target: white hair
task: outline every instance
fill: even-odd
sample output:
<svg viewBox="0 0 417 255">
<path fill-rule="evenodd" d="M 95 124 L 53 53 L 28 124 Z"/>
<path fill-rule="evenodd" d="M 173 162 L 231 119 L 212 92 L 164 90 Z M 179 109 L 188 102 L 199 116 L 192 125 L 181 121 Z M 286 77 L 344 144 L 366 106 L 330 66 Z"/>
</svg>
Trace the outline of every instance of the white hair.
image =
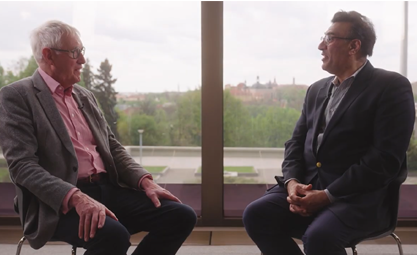
<svg viewBox="0 0 417 255">
<path fill-rule="evenodd" d="M 79 31 L 75 28 L 67 24 L 57 20 L 52 20 L 46 22 L 37 28 L 32 31 L 30 38 L 33 55 L 35 59 L 38 64 L 43 61 L 42 52 L 43 48 L 58 48 L 62 47 L 61 39 L 64 34 L 67 35 L 80 37 Z"/>
</svg>

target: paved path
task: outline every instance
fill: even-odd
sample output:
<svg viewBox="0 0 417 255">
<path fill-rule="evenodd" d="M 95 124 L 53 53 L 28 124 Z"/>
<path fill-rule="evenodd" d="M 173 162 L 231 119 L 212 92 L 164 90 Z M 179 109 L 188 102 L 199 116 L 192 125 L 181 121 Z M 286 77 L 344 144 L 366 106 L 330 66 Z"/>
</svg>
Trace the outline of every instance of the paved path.
<svg viewBox="0 0 417 255">
<path fill-rule="evenodd" d="M 169 166 L 170 170 L 165 175 L 158 178 L 156 182 L 163 183 L 201 183 L 201 177 L 195 176 L 194 171 L 201 166 L 201 157 L 191 157 L 177 156 L 173 155 L 159 156 L 144 156 L 142 159 L 142 165 L 147 166 Z M 264 158 L 260 153 L 258 157 L 254 157 L 250 158 L 246 157 L 232 157 L 224 159 L 224 166 L 252 166 L 259 171 L 259 175 L 256 177 L 239 177 L 242 182 L 247 183 L 261 183 L 272 184 L 276 183 L 274 176 L 278 175 L 282 175 L 281 168 L 283 158 Z M 404 184 L 417 184 L 417 174 L 413 171 L 412 175 L 408 177 Z M 140 160 L 140 157 L 133 157 L 139 164 Z M 0 158 L 4 158 L 1 152 L 0 154 Z"/>
<path fill-rule="evenodd" d="M 155 156 L 151 157 L 142 157 L 142 165 L 147 166 L 169 166 L 170 170 L 164 175 L 158 178 L 157 182 L 162 183 L 201 183 L 201 177 L 195 176 L 194 171 L 201 166 L 201 158 L 197 157 L 175 157 L 175 156 L 159 157 Z M 224 159 L 224 166 L 253 166 L 259 171 L 259 175 L 256 177 L 241 177 L 245 183 L 264 183 L 271 184 L 276 183 L 274 176 L 278 175 L 282 175 L 281 167 L 283 159 L 276 158 L 262 158 L 261 156 L 257 158 L 244 158 L 237 157 Z M 411 177 L 409 176 L 404 184 L 417 184 L 417 177 L 414 172 Z M 140 162 L 140 157 L 133 157 L 138 162 Z"/>
</svg>

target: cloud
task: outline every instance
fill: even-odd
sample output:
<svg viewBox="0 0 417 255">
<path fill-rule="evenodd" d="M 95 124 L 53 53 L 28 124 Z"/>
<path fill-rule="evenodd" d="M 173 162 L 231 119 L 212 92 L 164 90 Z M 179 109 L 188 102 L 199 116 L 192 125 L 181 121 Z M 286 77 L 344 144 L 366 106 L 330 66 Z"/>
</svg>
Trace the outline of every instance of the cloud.
<svg viewBox="0 0 417 255">
<path fill-rule="evenodd" d="M 30 57 L 29 36 L 31 30 L 47 20 L 58 19 L 73 25 L 79 29 L 86 49 L 86 54 L 95 70 L 106 57 L 113 66 L 113 76 L 118 79 L 115 86 L 118 91 L 156 92 L 167 90 L 194 88 L 201 83 L 201 2 L 134 2 L 105 1 L 81 2 L 0 2 L 0 20 L 2 24 L 0 32 L 5 40 L 0 40 L 0 64 L 6 68 L 11 66 L 22 57 Z M 246 80 L 248 84 L 254 83 L 259 74 L 262 83 L 276 78 L 279 84 L 291 83 L 294 76 L 297 83 L 309 84 L 329 74 L 321 70 L 321 55 L 318 49 L 319 39 L 331 24 L 330 20 L 337 10 L 356 10 L 369 17 L 375 25 L 378 38 L 371 61 L 375 66 L 399 72 L 402 31 L 402 2 L 241 2 L 225 1 L 224 6 L 224 83 L 236 84 Z M 417 2 L 409 2 L 409 19 L 408 76 L 410 80 L 417 81 L 417 26 L 417 15 L 411 15 L 417 11 Z"/>
<path fill-rule="evenodd" d="M 2 25 L 0 27 L 0 33 L 2 36 L 2 40 L 0 40 L 0 61 L 3 66 L 8 67 L 14 64 L 19 59 L 23 57 L 28 58 L 31 54 L 30 44 L 29 40 L 30 32 L 37 26 L 50 19 L 58 19 L 71 24 L 72 3 L 62 2 L 58 3 L 54 2 L 4 2 L 0 1 L 0 20 Z"/>
</svg>

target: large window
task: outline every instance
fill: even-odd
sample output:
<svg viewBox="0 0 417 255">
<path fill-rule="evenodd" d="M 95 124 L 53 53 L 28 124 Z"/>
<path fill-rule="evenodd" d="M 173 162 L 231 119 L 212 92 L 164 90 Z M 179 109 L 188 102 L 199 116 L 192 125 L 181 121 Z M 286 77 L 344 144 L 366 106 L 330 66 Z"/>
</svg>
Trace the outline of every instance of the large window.
<svg viewBox="0 0 417 255">
<path fill-rule="evenodd" d="M 107 120 L 113 131 L 137 162 L 141 163 L 152 174 L 155 181 L 179 197 L 184 203 L 191 204 L 200 215 L 201 208 L 201 44 L 201 4 L 197 2 L 115 2 L 65 2 L 61 3 L 21 2 L 0 2 L 0 19 L 4 25 L 0 29 L 1 34 L 7 36 L 8 40 L 2 40 L 0 49 L 1 85 L 32 75 L 37 66 L 32 57 L 29 38 L 30 31 L 48 20 L 57 19 L 74 26 L 80 31 L 82 41 L 86 49 L 85 54 L 87 61 L 83 70 L 83 79 L 80 84 L 94 92 L 101 106 L 108 103 L 110 111 L 104 113 Z M 0 160 L 0 182 L 10 182 L 7 167 L 1 155 Z M 104 81 L 103 72 L 112 75 L 111 86 L 104 90 L 97 85 Z M 115 102 L 107 102 L 106 98 L 113 98 Z"/>
<path fill-rule="evenodd" d="M 284 143 L 290 138 L 295 125 L 301 113 L 303 102 L 308 86 L 320 79 L 331 75 L 321 69 L 321 53 L 318 49 L 320 38 L 331 24 L 332 16 L 339 10 L 355 10 L 371 19 L 375 27 L 377 38 L 373 56 L 368 59 L 376 67 L 401 72 L 401 55 L 404 21 L 404 2 L 328 2 L 224 2 L 224 9 L 224 182 L 225 186 L 224 201 L 224 216 L 240 217 L 246 205 L 263 194 L 266 188 L 277 183 L 273 176 L 282 175 L 281 169 Z M 417 21 L 413 14 L 416 3 L 411 2 L 409 8 L 408 78 L 417 86 L 416 59 L 416 42 Z M 414 192 L 412 184 L 417 184 L 417 143 L 412 138 L 412 143 L 416 145 L 410 159 L 410 174 L 403 188 L 402 211 L 409 210 L 413 211 L 413 217 L 417 216 L 417 203 L 408 202 Z"/>
<path fill-rule="evenodd" d="M 377 40 L 371 61 L 374 66 L 400 72 L 404 15 L 404 2 L 206 2 L 63 2 L 0 2 L 0 21 L 6 25 L 0 26 L 0 33 L 8 38 L 0 41 L 0 87 L 18 79 L 32 75 L 37 65 L 31 57 L 29 34 L 31 30 L 47 20 L 59 19 L 78 28 L 86 50 L 85 56 L 88 60 L 83 71 L 82 85 L 94 90 L 101 78 L 98 70 L 109 70 L 114 80 L 111 86 L 116 93 L 105 95 L 116 99 L 114 111 L 109 111 L 107 119 L 122 143 L 135 159 L 153 174 L 155 181 L 175 194 L 185 203 L 190 204 L 201 218 L 199 224 L 210 226 L 242 226 L 241 215 L 247 204 L 261 196 L 267 188 L 276 183 L 274 176 L 281 175 L 284 142 L 289 139 L 300 113 L 304 96 L 309 85 L 329 74 L 321 69 L 321 55 L 317 48 L 320 38 L 330 25 L 333 14 L 339 10 L 355 10 L 369 17 L 375 25 Z M 413 198 L 417 188 L 417 137 L 415 134 L 409 154 L 410 173 L 402 191 L 399 217 L 406 218 L 417 218 L 417 204 Z M 417 92 L 417 15 L 417 2 L 409 2 L 408 7 L 408 77 Z M 15 189 L 10 181 L 4 159 L 0 157 L 0 194 L 0 216 L 13 213 L 12 204 Z M 95 77 L 93 82 L 85 77 Z"/>
</svg>

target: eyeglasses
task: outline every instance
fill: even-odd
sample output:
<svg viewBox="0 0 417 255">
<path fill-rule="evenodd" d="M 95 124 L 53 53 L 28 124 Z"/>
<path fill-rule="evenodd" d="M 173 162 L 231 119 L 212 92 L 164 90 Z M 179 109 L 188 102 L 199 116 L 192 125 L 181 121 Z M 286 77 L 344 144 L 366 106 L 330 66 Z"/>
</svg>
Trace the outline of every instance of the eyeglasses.
<svg viewBox="0 0 417 255">
<path fill-rule="evenodd" d="M 328 45 L 336 39 L 347 40 L 352 40 L 357 38 L 340 37 L 335 36 L 326 34 L 327 35 L 325 35 L 321 37 L 321 41 L 324 41 L 325 44 Z"/>
<path fill-rule="evenodd" d="M 50 49 L 61 52 L 66 52 L 71 53 L 70 56 L 71 58 L 76 59 L 80 56 L 81 53 L 84 57 L 85 49 L 85 47 L 80 48 L 82 49 L 76 48 L 75 48 L 72 50 L 67 50 L 52 48 Z"/>
</svg>

